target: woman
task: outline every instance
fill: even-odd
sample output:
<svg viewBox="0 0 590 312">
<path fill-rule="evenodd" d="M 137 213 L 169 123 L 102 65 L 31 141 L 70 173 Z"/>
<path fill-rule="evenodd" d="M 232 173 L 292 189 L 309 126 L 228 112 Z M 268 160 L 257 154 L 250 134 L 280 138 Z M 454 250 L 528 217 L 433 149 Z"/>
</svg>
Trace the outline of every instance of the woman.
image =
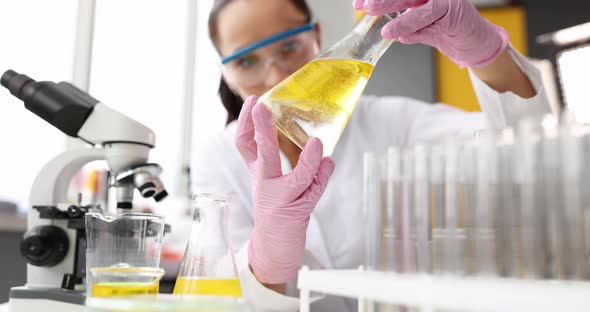
<svg viewBox="0 0 590 312">
<path fill-rule="evenodd" d="M 412 8 L 408 12 L 386 25 L 382 31 L 384 37 L 398 40 L 403 43 L 423 43 L 433 46 L 462 66 L 469 67 L 475 89 L 484 113 L 467 113 L 442 104 L 430 105 L 413 99 L 393 97 L 362 97 L 331 158 L 322 158 L 322 145 L 318 139 L 310 139 L 303 151 L 276 131 L 270 112 L 249 95 L 261 95 L 316 56 L 320 52 L 321 34 L 320 24 L 311 24 L 312 16 L 305 0 L 216 0 L 209 19 L 210 36 L 222 59 L 223 67 L 220 95 L 228 114 L 227 128 L 197 156 L 194 173 L 195 188 L 199 191 L 231 193 L 233 202 L 230 212 L 232 239 L 237 249 L 238 268 L 245 296 L 261 310 L 296 310 L 298 306 L 295 283 L 296 273 L 302 264 L 315 268 L 354 269 L 360 265 L 362 252 L 361 211 L 362 153 L 366 151 L 383 152 L 389 145 L 405 146 L 420 142 L 435 141 L 449 135 L 468 137 L 477 129 L 511 126 L 522 114 L 541 114 L 547 111 L 539 75 L 526 59 L 510 48 L 506 31 L 482 18 L 468 0 L 356 0 L 354 6 L 374 16 Z M 327 298 L 314 303 L 314 311 L 354 311 L 354 305 L 341 298 Z"/>
</svg>

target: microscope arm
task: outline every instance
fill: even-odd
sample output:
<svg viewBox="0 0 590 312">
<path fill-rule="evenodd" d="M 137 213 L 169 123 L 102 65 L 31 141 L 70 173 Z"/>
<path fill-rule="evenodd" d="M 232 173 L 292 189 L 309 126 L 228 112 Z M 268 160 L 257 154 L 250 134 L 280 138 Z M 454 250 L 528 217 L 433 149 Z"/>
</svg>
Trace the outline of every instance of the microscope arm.
<svg viewBox="0 0 590 312">
<path fill-rule="evenodd" d="M 103 149 L 89 148 L 82 148 L 65 152 L 55 157 L 44 166 L 39 173 L 33 183 L 32 190 L 29 200 L 31 206 L 44 205 L 56 205 L 67 202 L 68 187 L 72 178 L 79 169 L 84 165 L 92 161 L 105 159 L 107 151 Z M 38 214 L 29 214 L 29 218 L 33 217 L 38 218 Z M 33 221 L 29 220 L 30 225 Z"/>
<path fill-rule="evenodd" d="M 155 136 L 153 132 L 142 124 L 112 109 L 101 103 L 97 103 L 90 114 L 82 125 L 77 135 L 81 139 L 94 145 L 98 144 L 102 145 L 114 143 L 128 143 L 144 145 L 150 147 L 154 147 L 155 143 Z"/>
</svg>

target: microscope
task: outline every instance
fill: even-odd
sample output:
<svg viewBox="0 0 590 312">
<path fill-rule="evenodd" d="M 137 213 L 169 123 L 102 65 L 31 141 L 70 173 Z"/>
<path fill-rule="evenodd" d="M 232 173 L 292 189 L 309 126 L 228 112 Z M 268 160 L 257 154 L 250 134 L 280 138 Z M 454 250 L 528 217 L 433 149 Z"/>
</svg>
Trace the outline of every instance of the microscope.
<svg viewBox="0 0 590 312">
<path fill-rule="evenodd" d="M 140 123 L 106 106 L 68 82 L 36 81 L 25 75 L 10 70 L 1 75 L 0 84 L 25 103 L 26 108 L 69 136 L 77 138 L 92 146 L 69 150 L 55 157 L 42 168 L 32 185 L 27 222 L 27 230 L 21 243 L 21 253 L 27 262 L 27 282 L 25 286 L 13 288 L 10 293 L 9 311 L 55 310 L 64 311 L 84 311 L 84 280 L 86 276 L 84 214 L 98 208 L 93 205 L 83 206 L 67 203 L 67 192 L 72 177 L 88 162 L 105 159 L 111 174 L 108 186 L 116 189 L 116 209 L 119 214 L 132 209 L 133 196 L 136 188 L 143 197 L 152 198 L 158 203 L 168 195 L 159 177 L 162 170 L 159 165 L 148 163 L 149 152 L 155 145 L 155 137 L 152 131 Z"/>
</svg>

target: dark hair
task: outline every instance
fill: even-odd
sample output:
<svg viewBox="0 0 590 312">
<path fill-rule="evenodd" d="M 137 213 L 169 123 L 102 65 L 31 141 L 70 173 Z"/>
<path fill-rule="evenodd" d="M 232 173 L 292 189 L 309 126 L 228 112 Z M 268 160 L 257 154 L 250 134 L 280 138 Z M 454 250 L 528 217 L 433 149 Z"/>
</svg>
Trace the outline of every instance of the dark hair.
<svg viewBox="0 0 590 312">
<path fill-rule="evenodd" d="M 227 117 L 226 125 L 237 119 L 241 110 L 243 103 L 243 99 L 232 91 L 229 86 L 222 77 L 220 83 L 218 91 L 222 102 L 228 114 Z M 234 0 L 215 0 L 210 13 L 208 23 L 209 35 L 213 43 L 217 49 L 218 24 L 217 26 L 218 16 L 224 7 Z M 312 20 L 312 14 L 306 0 L 289 0 L 298 10 L 307 16 L 307 20 L 308 22 Z"/>
</svg>

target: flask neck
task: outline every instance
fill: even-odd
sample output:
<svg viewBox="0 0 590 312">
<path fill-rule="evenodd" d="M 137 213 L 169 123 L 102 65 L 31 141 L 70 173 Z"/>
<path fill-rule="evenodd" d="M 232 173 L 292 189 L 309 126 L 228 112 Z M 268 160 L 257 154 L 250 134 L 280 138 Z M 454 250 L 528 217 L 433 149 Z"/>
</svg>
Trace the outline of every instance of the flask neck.
<svg viewBox="0 0 590 312">
<path fill-rule="evenodd" d="M 327 50 L 319 55 L 317 59 L 349 59 L 361 61 L 375 65 L 384 53 L 394 41 L 388 39 L 384 39 L 381 34 L 381 29 L 389 22 L 399 15 L 399 13 L 379 16 L 365 16 L 350 33 Z"/>
<path fill-rule="evenodd" d="M 193 222 L 210 224 L 214 226 L 219 226 L 223 228 L 226 224 L 228 201 L 225 197 L 209 194 L 198 194 L 193 200 L 195 204 L 195 209 L 193 217 Z"/>
<path fill-rule="evenodd" d="M 208 229 L 213 229 L 223 231 L 226 223 L 225 207 L 221 206 L 207 205 L 202 205 L 195 209 L 193 218 L 194 222 L 200 224 Z"/>
</svg>

